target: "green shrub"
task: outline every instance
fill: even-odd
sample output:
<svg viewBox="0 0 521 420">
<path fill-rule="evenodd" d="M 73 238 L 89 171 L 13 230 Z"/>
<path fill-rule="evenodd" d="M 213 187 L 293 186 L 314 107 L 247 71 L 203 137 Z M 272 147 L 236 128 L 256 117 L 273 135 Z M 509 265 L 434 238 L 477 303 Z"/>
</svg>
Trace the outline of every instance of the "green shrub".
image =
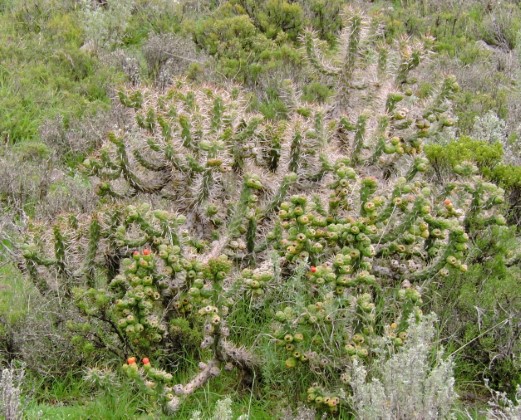
<svg viewBox="0 0 521 420">
<path fill-rule="evenodd" d="M 510 207 L 509 214 L 509 220 L 515 224 L 520 220 L 519 211 L 519 205 L 521 185 L 521 170 L 519 166 L 513 165 L 509 165 L 502 163 L 503 153 L 503 145 L 499 142 L 491 143 L 488 141 L 478 140 L 474 140 L 468 137 L 462 137 L 455 141 L 445 144 L 430 144 L 425 147 L 425 152 L 437 177 L 441 181 L 454 170 L 463 162 L 468 161 L 475 163 L 484 177 L 494 182 L 502 188 L 506 190 L 508 194 Z"/>
<path fill-rule="evenodd" d="M 515 45 L 520 11 L 510 3 L 489 6 L 474 1 L 467 7 L 447 1 L 396 2 L 370 6 L 372 18 L 353 7 L 340 14 L 344 0 L 183 1 L 143 0 L 74 3 L 57 0 L 34 0 L 0 5 L 0 55 L 0 138 L 18 144 L 0 155 L 0 201 L 9 216 L 1 215 L 0 243 L 28 278 L 21 282 L 12 273 L 14 265 L 0 266 L 0 276 L 13 278 L 0 301 L 0 349 L 2 360 L 20 358 L 44 379 L 27 416 L 165 416 L 189 417 L 195 408 L 209 417 L 214 403 L 232 390 L 236 405 L 222 404 L 226 417 L 247 412 L 253 418 L 285 417 L 303 401 L 311 407 L 303 416 L 360 417 L 397 416 L 405 409 L 408 416 L 448 415 L 455 396 L 449 362 L 443 362 L 433 340 L 432 318 L 422 313 L 434 309 L 441 317 L 439 339 L 455 356 L 458 388 L 490 377 L 493 387 L 512 392 L 519 380 L 519 255 L 515 229 L 505 228 L 503 188 L 511 201 L 507 220 L 519 225 L 521 172 L 505 142 L 507 126 L 486 115 L 475 124 L 475 117 L 489 110 L 506 119 L 514 69 L 504 58 Z M 420 67 L 431 47 L 446 59 L 441 66 L 457 70 L 464 63 L 462 90 L 451 75 L 436 82 L 437 66 Z M 70 393 L 67 409 L 45 405 Z M 123 68 L 133 87 L 116 86 L 124 77 L 112 67 Z M 89 366 L 83 383 L 74 374 L 79 367 Z M 98 112 L 110 106 L 109 96 L 120 97 L 112 112 Z M 471 135 L 441 145 L 436 143 L 456 136 L 457 131 Z M 152 86 L 140 84 L 146 66 Z M 71 168 L 56 168 L 55 154 Z M 226 89 L 212 84 L 219 78 L 226 81 Z M 16 308 L 6 306 L 16 297 Z M 98 396 L 93 403 L 84 394 Z"/>
<path fill-rule="evenodd" d="M 62 296 L 74 345 L 85 360 L 110 353 L 124 363 L 122 369 L 164 410 L 178 413 L 184 401 L 214 377 L 235 371 L 246 386 L 262 378 L 266 390 L 305 399 L 319 411 L 346 414 L 353 410 L 344 389 L 357 360 L 363 360 L 372 372 L 375 360 L 389 360 L 408 342 L 407 330 L 423 319 L 420 286 L 425 282 L 447 278 L 469 269 L 465 261 L 470 238 L 477 232 L 505 223 L 496 206 L 502 202 L 502 191 L 476 175 L 477 167 L 464 161 L 450 174 L 451 184 L 437 186 L 424 176 L 429 164 L 423 153 L 423 139 L 434 137 L 452 125 L 449 104 L 459 85 L 449 76 L 426 102 L 413 95 L 417 85 L 411 74 L 429 50 L 421 43 L 402 40 L 390 47 L 380 43 L 365 16 L 353 8 L 346 32 L 336 44 L 349 49 L 347 56 L 333 57 L 334 65 L 320 61 L 315 36 L 308 32 L 305 39 L 309 61 L 341 88 L 331 102 L 334 112 L 306 104 L 288 80 L 280 84 L 287 117 L 278 121 L 248 111 L 247 98 L 238 86 L 224 90 L 215 86 L 191 84 L 181 79 L 161 94 L 145 88 L 120 91 L 120 100 L 134 120 L 123 131 L 109 133 L 107 141 L 83 163 L 82 170 L 96 181 L 100 203 L 95 213 L 57 217 L 50 232 L 44 223 L 35 222 L 28 228 L 22 249 L 26 271 L 38 291 L 45 297 Z M 244 15 L 227 19 L 252 35 L 256 33 Z M 254 319 L 257 323 L 254 335 L 240 330 Z M 367 67 L 377 44 L 379 65 Z"/>
<path fill-rule="evenodd" d="M 0 72 L 0 107 L 1 111 L 0 126 L 0 134 L 4 140 L 14 143 L 22 140 L 37 139 L 40 125 L 46 121 L 60 114 L 66 119 L 82 117 L 105 107 L 109 104 L 108 85 L 121 79 L 119 74 L 108 68 L 86 52 L 79 49 L 83 40 L 83 34 L 80 28 L 78 13 L 58 1 L 55 9 L 45 2 L 38 6 L 36 1 L 26 4 L 26 10 L 22 7 L 7 10 L 0 15 L 0 24 L 3 29 L 0 35 L 0 55 L 4 58 Z M 20 19 L 27 23 L 28 27 L 22 25 Z"/>
<path fill-rule="evenodd" d="M 514 321 L 519 315 L 521 308 L 521 297 L 517 285 L 520 273 L 515 262 L 519 260 L 519 241 L 515 236 L 515 229 L 497 228 L 490 234 L 476 238 L 468 259 L 469 271 L 453 276 L 435 286 L 437 291 L 433 296 L 431 307 L 446 321 L 443 325 L 442 336 L 452 338 L 447 343 L 448 349 L 456 354 L 456 369 L 463 386 L 467 383 L 481 382 L 487 378 L 496 389 L 513 392 L 521 379 L 519 361 L 516 356 L 521 346 L 521 337 Z"/>
</svg>

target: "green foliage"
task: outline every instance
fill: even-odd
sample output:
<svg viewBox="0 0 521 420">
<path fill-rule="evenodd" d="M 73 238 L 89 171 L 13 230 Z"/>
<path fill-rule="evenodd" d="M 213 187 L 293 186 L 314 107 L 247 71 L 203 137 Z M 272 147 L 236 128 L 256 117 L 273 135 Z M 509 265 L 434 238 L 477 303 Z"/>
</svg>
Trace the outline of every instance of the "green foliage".
<svg viewBox="0 0 521 420">
<path fill-rule="evenodd" d="M 107 106 L 109 100 L 107 89 L 109 85 L 121 79 L 119 75 L 86 52 L 79 49 L 83 40 L 83 35 L 79 28 L 79 16 L 64 3 L 58 2 L 55 10 L 46 5 L 38 6 L 36 2 L 32 2 L 23 7 L 7 9 L 0 14 L 0 24 L 3 29 L 0 35 L 0 54 L 2 58 L 2 66 L 0 70 L 0 106 L 1 112 L 0 135 L 4 139 L 14 143 L 18 141 L 37 138 L 40 125 L 46 120 L 61 114 L 65 119 L 83 117 Z"/>
<path fill-rule="evenodd" d="M 247 14 L 234 15 L 222 17 L 218 15 L 198 22 L 193 27 L 193 33 L 194 41 L 209 54 L 216 57 L 219 63 L 219 69 L 225 77 L 248 83 L 254 83 L 262 73 L 268 72 L 288 64 L 297 64 L 299 56 L 296 51 L 283 44 L 279 46 L 256 28 Z"/>
<path fill-rule="evenodd" d="M 510 391 L 514 390 L 521 379 L 519 362 L 516 357 L 521 345 L 521 335 L 513 320 L 518 317 L 521 310 L 521 295 L 518 288 L 520 272 L 515 263 L 519 258 L 519 244 L 513 228 L 495 228 L 491 235 L 479 237 L 471 248 L 468 271 L 450 277 L 442 284 L 437 285 L 437 293 L 433 295 L 430 305 L 446 322 L 443 326 L 442 335 L 452 339 L 447 344 L 450 350 L 457 354 L 457 372 L 463 383 L 490 379 L 492 384 L 499 389 Z"/>
<path fill-rule="evenodd" d="M 492 181 L 507 191 L 510 197 L 510 209 L 509 213 L 511 220 L 519 220 L 519 212 L 518 208 L 519 198 L 519 192 L 521 188 L 521 167 L 514 165 L 509 165 L 502 163 L 503 153 L 503 145 L 499 142 L 491 143 L 487 141 L 475 140 L 468 137 L 462 137 L 457 140 L 444 145 L 438 144 L 430 144 L 425 147 L 425 153 L 440 181 L 449 173 L 460 167 L 462 163 L 466 161 L 475 163 L 484 177 Z"/>
<path fill-rule="evenodd" d="M 28 299 L 32 298 L 32 293 L 28 291 L 30 288 L 23 277 L 20 277 L 19 273 L 15 267 L 4 261 L 0 261 L 0 288 L 2 292 L 0 296 L 0 331 L 0 361 L 4 362 L 8 361 L 13 357 L 12 334 L 13 330 L 20 321 L 24 319 L 26 312 L 25 305 Z"/>
<path fill-rule="evenodd" d="M 501 162 L 503 155 L 503 149 L 501 143 L 497 142 L 492 144 L 488 142 L 480 140 L 475 140 L 468 137 L 460 137 L 460 138 L 447 144 L 432 144 L 426 145 L 425 150 L 426 155 L 436 171 L 442 171 L 444 166 L 453 169 L 458 165 L 465 161 L 469 161 L 475 163 L 479 168 L 494 167 Z"/>
<path fill-rule="evenodd" d="M 299 4 L 295 3 L 289 3 L 284 0 L 268 0 L 257 17 L 258 24 L 263 33 L 268 37 L 274 39 L 279 38 L 285 34 L 292 42 L 296 41 L 302 29 L 304 21 L 303 11 Z"/>
<path fill-rule="evenodd" d="M 136 0 L 134 3 L 134 12 L 130 18 L 124 34 L 122 40 L 125 46 L 141 45 L 150 35 L 155 33 L 159 34 L 178 33 L 181 29 L 182 14 L 181 14 L 177 3 L 163 0 Z"/>
<path fill-rule="evenodd" d="M 282 415 L 282 401 L 306 402 L 314 412 L 346 418 L 361 410 L 355 388 L 379 391 L 379 407 L 387 407 L 387 395 L 406 395 L 408 381 L 443 379 L 449 403 L 453 396 L 450 363 L 437 379 L 429 362 L 434 329 L 425 309 L 441 314 L 440 338 L 458 358 L 458 377 L 474 382 L 489 376 L 494 386 L 510 391 L 519 381 L 519 350 L 518 241 L 502 214 L 505 188 L 514 204 L 521 182 L 519 167 L 503 163 L 502 144 L 464 137 L 439 144 L 459 128 L 467 132 L 481 110 L 493 109 L 505 118 L 507 91 L 496 83 L 479 94 L 460 88 L 454 77 L 423 79 L 422 61 L 434 50 L 472 65 L 492 54 L 472 42 L 478 37 L 500 48 L 512 49 L 518 9 L 504 5 L 496 27 L 481 3 L 451 11 L 445 2 L 401 2 L 384 14 L 350 7 L 340 16 L 342 1 L 231 0 L 218 2 L 147 0 L 76 5 L 38 0 L 1 8 L 0 22 L 5 22 L 6 63 L 0 70 L 0 101 L 8 115 L 0 129 L 9 140 L 36 138 L 42 122 L 61 113 L 63 130 L 74 126 L 73 119 L 95 112 L 108 103 L 107 91 L 122 78 L 101 61 L 133 63 L 132 87 L 117 86 L 116 118 L 104 141 L 91 141 L 80 151 L 90 155 L 70 170 L 77 180 L 87 176 L 100 199 L 61 214 L 59 199 L 52 220 L 33 210 L 36 193 L 20 188 L 18 208 L 21 238 L 10 245 L 41 306 L 34 314 L 15 311 L 0 297 L 0 317 L 9 321 L 0 334 L 3 354 L 27 359 L 32 369 L 55 373 L 27 347 L 57 349 L 44 356 L 63 370 L 89 365 L 83 383 L 57 384 L 46 397 L 40 393 L 28 411 L 82 416 L 74 405 L 63 412 L 45 403 L 72 395 L 90 417 L 100 417 L 105 409 L 117 418 L 143 416 L 189 418 L 194 409 L 209 417 L 215 401 L 231 393 L 233 415 L 248 414 L 255 419 Z M 48 146 L 24 140 L 15 147 L 21 161 L 36 165 L 52 156 Z M 37 185 L 49 201 L 66 194 L 71 185 L 61 178 Z M 416 377 L 411 360 L 421 335 L 428 339 L 421 346 L 422 370 Z M 140 60 L 145 60 L 156 87 L 139 84 Z M 246 84 L 223 87 L 199 81 L 218 77 Z M 171 31 L 187 33 L 208 57 Z M 394 373 L 399 370 L 405 380 L 393 388 Z M 193 65 L 176 65 L 178 51 Z M 29 338 L 14 334 L 19 321 Z M 7 299 L 18 294 L 9 281 Z M 423 36 L 429 24 L 437 39 Z M 84 397 L 85 392 L 98 395 L 96 402 Z M 7 190 L 5 203 L 17 201 Z M 384 393 L 374 380 L 377 376 L 385 386 Z M 17 36 L 22 50 L 11 48 Z M 0 274 L 11 276 L 10 264 Z M 26 179 L 39 178 L 33 170 Z"/>
<path fill-rule="evenodd" d="M 100 48 L 111 49 L 121 44 L 123 37 L 128 25 L 134 6 L 134 0 L 124 0 L 118 1 L 108 0 L 102 5 L 87 0 L 81 3 L 83 16 L 81 20 L 87 42 L 93 43 L 94 48 Z"/>
<path fill-rule="evenodd" d="M 420 284 L 433 278 L 443 278 L 469 270 L 465 262 L 469 239 L 476 231 L 505 223 L 495 207 L 502 202 L 502 190 L 476 176 L 476 167 L 465 161 L 455 167 L 450 186 L 438 188 L 424 177 L 428 162 L 422 154 L 424 138 L 434 137 L 453 124 L 448 104 L 459 86 L 448 76 L 425 102 L 408 93 L 417 87 L 409 76 L 427 52 L 423 44 L 401 41 L 390 49 L 382 45 L 380 53 L 397 60 L 394 68 L 384 59 L 371 75 L 365 61 L 372 52 L 365 26 L 371 27 L 364 15 L 354 9 L 350 20 L 351 36 L 341 39 L 350 52 L 336 68 L 326 67 L 330 77 L 347 82 L 332 100 L 336 112 L 326 115 L 322 107 L 305 105 L 290 81 L 281 84 L 287 119 L 279 121 L 249 112 L 245 97 L 237 87 L 225 90 L 209 85 L 198 86 L 180 79 L 161 95 L 151 90 L 120 92 L 120 100 L 135 119 L 123 132 L 109 133 L 107 142 L 83 163 L 82 170 L 97 181 L 102 204 L 92 216 L 58 218 L 49 236 L 39 224 L 28 230 L 23 252 L 26 268 L 37 289 L 45 296 L 62 294 L 78 314 L 67 322 L 77 348 L 88 361 L 97 352 L 128 359 L 122 369 L 166 412 L 178 412 L 188 398 L 224 371 L 239 371 L 245 384 L 262 375 L 273 384 L 275 373 L 285 378 L 276 387 L 296 395 L 309 394 L 308 402 L 320 411 L 348 413 L 350 403 L 341 391 L 355 360 L 371 361 L 390 356 L 406 342 L 409 322 L 422 319 Z M 259 308 L 261 338 L 247 346 L 235 328 L 242 328 Z M 386 79 L 386 100 L 372 101 L 361 89 L 374 75 Z M 318 67 L 315 37 L 310 34 L 307 52 Z M 374 108 L 352 112 L 348 105 L 360 100 Z M 255 35 L 244 15 L 230 19 Z M 261 357 L 269 347 L 272 353 L 265 368 Z M 384 83 L 373 83 L 370 90 L 377 93 Z M 155 208 L 145 202 L 148 196 L 156 202 Z M 369 164 L 372 176 L 363 174 Z"/>
<path fill-rule="evenodd" d="M 336 42 L 336 35 L 342 27 L 341 12 L 344 2 L 341 0 L 313 0 L 309 1 L 301 1 L 304 8 L 309 8 L 311 15 L 311 26 L 318 31 L 320 38 L 324 39 L 331 43 Z"/>
<path fill-rule="evenodd" d="M 313 82 L 305 86 L 303 90 L 303 99 L 308 102 L 312 102 L 325 103 L 329 97 L 331 97 L 333 93 L 331 89 L 327 86 L 323 84 L 317 82 Z"/>
<path fill-rule="evenodd" d="M 393 39 L 397 36 L 406 33 L 417 37 L 427 33 L 434 37 L 434 50 L 440 54 L 439 64 L 442 68 L 448 63 L 456 63 L 456 68 L 465 63 L 465 70 L 458 70 L 461 74 L 460 79 L 468 79 L 465 88 L 455 97 L 455 109 L 459 119 L 458 124 L 463 133 L 469 133 L 475 117 L 491 110 L 505 117 L 509 106 L 506 98 L 512 94 L 510 87 L 516 82 L 502 60 L 501 55 L 515 49 L 517 29 L 521 23 L 521 12 L 517 4 L 511 1 L 490 3 L 473 1 L 456 5 L 446 1 L 410 1 L 406 2 L 394 2 L 394 7 L 385 11 L 384 16 L 389 30 L 385 32 L 388 38 Z"/>
<path fill-rule="evenodd" d="M 343 26 L 340 17 L 341 1 L 327 2 L 316 0 L 309 2 L 290 2 L 283 0 L 265 0 L 261 1 L 241 0 L 225 1 L 207 16 L 194 22 L 190 21 L 185 24 L 186 32 L 191 33 L 196 44 L 218 60 L 218 71 L 228 78 L 250 84 L 258 83 L 262 76 L 284 72 L 295 78 L 302 71 L 299 67 L 302 57 L 297 48 L 299 38 L 304 28 L 315 27 L 322 38 L 334 43 L 336 32 Z"/>
<path fill-rule="evenodd" d="M 486 170 L 485 175 L 489 176 L 497 182 L 506 189 L 518 189 L 521 185 L 521 168 L 518 166 L 501 164 L 493 168 L 490 172 Z"/>
</svg>

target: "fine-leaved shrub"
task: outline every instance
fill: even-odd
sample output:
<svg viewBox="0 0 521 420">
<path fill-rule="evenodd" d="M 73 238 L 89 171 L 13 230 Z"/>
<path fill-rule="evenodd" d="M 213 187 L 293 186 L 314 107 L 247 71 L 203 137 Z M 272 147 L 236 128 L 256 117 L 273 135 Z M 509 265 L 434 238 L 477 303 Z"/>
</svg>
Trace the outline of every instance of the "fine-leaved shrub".
<svg viewBox="0 0 521 420">
<path fill-rule="evenodd" d="M 86 41 L 92 43 L 95 49 L 110 49 L 118 46 L 122 44 L 124 35 L 136 0 L 108 0 L 102 3 L 97 1 L 89 0 L 82 0 L 81 4 L 83 12 L 83 16 L 82 23 Z"/>
<path fill-rule="evenodd" d="M 21 394 L 21 388 L 24 376 L 24 369 L 7 368 L 3 368 L 0 373 L 0 412 L 6 420 L 17 420 L 22 419 Z"/>
<path fill-rule="evenodd" d="M 409 320 L 408 337 L 406 344 L 387 359 L 381 356 L 373 362 L 374 368 L 370 379 L 365 368 L 360 362 L 355 362 L 350 383 L 353 390 L 352 400 L 353 408 L 358 418 L 375 419 L 434 419 L 447 418 L 457 396 L 454 388 L 453 365 L 450 359 L 445 360 L 441 359 L 441 351 L 438 355 L 435 366 L 431 367 L 431 355 L 435 333 L 435 316 L 425 316 L 419 323 L 413 319 Z"/>
</svg>

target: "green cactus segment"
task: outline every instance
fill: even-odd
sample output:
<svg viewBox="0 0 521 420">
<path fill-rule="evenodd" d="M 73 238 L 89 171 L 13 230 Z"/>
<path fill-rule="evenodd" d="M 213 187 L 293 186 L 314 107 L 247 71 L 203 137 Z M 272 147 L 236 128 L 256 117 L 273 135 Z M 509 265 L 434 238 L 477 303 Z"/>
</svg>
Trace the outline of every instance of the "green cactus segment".
<svg viewBox="0 0 521 420">
<path fill-rule="evenodd" d="M 354 143 L 353 145 L 351 157 L 352 162 L 356 165 L 360 162 L 360 155 L 362 150 L 364 146 L 364 140 L 366 133 L 366 126 L 368 118 L 369 118 L 367 114 L 363 114 L 358 117 L 355 129 Z"/>
<path fill-rule="evenodd" d="M 67 276 L 66 260 L 65 256 L 65 252 L 66 248 L 65 239 L 59 226 L 55 225 L 53 228 L 54 242 L 55 264 L 57 268 L 59 275 L 63 277 L 63 278 Z"/>
<path fill-rule="evenodd" d="M 297 131 L 292 138 L 290 154 L 290 161 L 288 167 L 288 171 L 297 173 L 299 169 L 300 160 L 302 151 L 301 148 L 302 146 L 303 136 L 301 132 Z"/>
<path fill-rule="evenodd" d="M 363 18 L 360 14 L 356 13 L 350 19 L 347 33 L 349 34 L 349 38 L 347 42 L 347 48 L 340 71 L 338 77 L 338 92 L 337 92 L 339 104 L 343 110 L 349 106 L 349 96 L 355 70 L 359 54 L 362 27 L 363 23 Z"/>
<path fill-rule="evenodd" d="M 283 140 L 283 136 L 286 129 L 286 122 L 279 122 L 274 125 L 271 124 L 266 127 L 266 132 L 262 140 L 264 144 L 264 158 L 266 162 L 268 170 L 273 173 L 277 171 L 279 164 L 281 156 L 281 148 Z"/>
<path fill-rule="evenodd" d="M 330 68 L 326 67 L 320 58 L 317 48 L 316 38 L 313 33 L 309 32 L 304 33 L 303 42 L 308 60 L 313 67 L 318 71 L 323 74 L 329 76 L 335 76 L 338 74 L 338 70 L 335 68 Z"/>
<path fill-rule="evenodd" d="M 124 269 L 123 274 L 115 277 L 108 286 L 115 293 L 115 309 L 112 315 L 116 320 L 117 326 L 133 345 L 133 347 L 142 354 L 149 352 L 153 343 L 158 343 L 162 341 L 167 329 L 161 318 L 162 306 L 159 301 L 162 297 L 162 290 L 158 282 L 155 259 L 150 250 L 146 250 L 141 253 L 134 252 L 132 260 L 124 260 L 123 265 Z"/>
<path fill-rule="evenodd" d="M 94 215 L 90 224 L 88 235 L 88 243 L 83 270 L 85 274 L 87 285 L 89 287 L 95 287 L 95 275 L 96 271 L 95 266 L 95 261 L 101 236 L 101 227 L 97 218 L 96 215 Z"/>
<path fill-rule="evenodd" d="M 244 223 L 249 224 L 249 221 L 256 218 L 255 213 L 258 199 L 255 191 L 263 190 L 263 186 L 258 176 L 252 175 L 246 175 L 243 184 L 242 191 L 232 217 L 228 226 L 228 234 L 232 239 L 241 233 L 247 232 Z M 253 236 L 253 231 L 248 234 Z"/>
</svg>

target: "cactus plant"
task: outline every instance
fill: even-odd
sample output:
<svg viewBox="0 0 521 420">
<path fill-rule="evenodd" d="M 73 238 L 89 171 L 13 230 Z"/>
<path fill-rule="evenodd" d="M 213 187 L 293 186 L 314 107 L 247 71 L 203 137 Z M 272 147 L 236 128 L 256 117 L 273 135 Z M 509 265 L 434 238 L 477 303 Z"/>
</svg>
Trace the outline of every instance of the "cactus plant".
<svg viewBox="0 0 521 420">
<path fill-rule="evenodd" d="M 125 363 L 125 370 L 174 412 L 191 393 L 224 370 L 236 367 L 249 376 L 262 374 L 262 361 L 234 332 L 234 307 L 247 300 L 253 309 L 268 304 L 269 320 L 263 326 L 282 364 L 290 372 L 308 371 L 313 384 L 307 392 L 309 402 L 320 410 L 336 412 L 349 401 L 340 391 L 356 358 L 369 362 L 404 345 L 410 320 L 421 320 L 421 291 L 434 278 L 466 270 L 465 254 L 474 230 L 505 222 L 498 212 L 503 191 L 480 178 L 471 164 L 460 165 L 444 188 L 428 181 L 428 162 L 422 154 L 423 143 L 452 125 L 450 99 L 459 86 L 449 75 L 431 97 L 420 100 L 414 93 L 417 86 L 411 74 L 428 52 L 424 43 L 400 41 L 392 48 L 381 42 L 379 25 L 354 10 L 340 39 L 344 53 L 338 66 L 326 65 L 319 58 L 312 33 L 303 38 L 310 62 L 338 84 L 337 95 L 330 108 L 304 104 L 290 82 L 283 85 L 290 116 L 277 124 L 247 110 L 246 97 L 238 87 L 199 86 L 178 79 L 164 95 L 145 89 L 122 92 L 119 99 L 135 117 L 135 125 L 108 135 L 107 143 L 83 163 L 83 169 L 98 185 L 100 208 L 94 215 L 66 216 L 56 222 L 50 234 L 36 222 L 28 232 L 24 252 L 27 271 L 40 293 L 64 294 L 77 308 L 78 318 L 69 322 L 77 343 L 87 350 L 92 343 L 122 357 L 135 356 L 151 358 L 152 364 Z M 200 357 L 200 370 L 186 384 L 175 384 L 176 378 L 168 369 L 180 348 L 179 339 L 189 342 L 193 357 Z"/>
</svg>

